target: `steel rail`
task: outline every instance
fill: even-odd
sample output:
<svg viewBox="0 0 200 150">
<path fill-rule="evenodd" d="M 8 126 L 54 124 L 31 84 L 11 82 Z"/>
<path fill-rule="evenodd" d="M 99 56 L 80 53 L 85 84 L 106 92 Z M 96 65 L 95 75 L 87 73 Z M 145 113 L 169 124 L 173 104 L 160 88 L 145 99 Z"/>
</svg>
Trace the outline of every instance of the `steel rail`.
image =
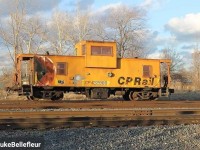
<svg viewBox="0 0 200 150">
<path fill-rule="evenodd" d="M 200 107 L 200 101 L 122 101 L 118 100 L 106 101 L 107 100 L 102 101 L 96 100 L 97 101 L 92 100 L 86 101 L 80 100 L 82 101 L 63 101 L 59 102 L 45 101 L 31 101 L 19 100 L 13 101 L 15 100 L 9 101 L 5 101 L 1 100 L 0 103 L 0 109 L 51 109 L 70 108 L 92 108 L 90 109 L 97 108 L 140 108 L 138 107 L 145 108 L 192 108 L 196 108 Z"/>
<path fill-rule="evenodd" d="M 112 127 L 121 126 L 135 126 L 156 125 L 179 124 L 193 124 L 200 123 L 200 109 L 183 109 L 179 108 L 173 109 L 141 109 L 143 110 L 135 109 L 129 109 L 123 108 L 125 109 L 98 109 L 72 110 L 68 109 L 60 111 L 58 110 L 50 110 L 42 111 L 44 110 L 30 111 L 32 110 L 26 111 L 22 110 L 13 111 L 15 110 L 9 111 L 10 110 L 0 112 L 0 128 L 2 129 L 37 128 L 37 129 L 61 127 L 91 127 L 95 126 L 99 127 L 106 126 Z"/>
</svg>

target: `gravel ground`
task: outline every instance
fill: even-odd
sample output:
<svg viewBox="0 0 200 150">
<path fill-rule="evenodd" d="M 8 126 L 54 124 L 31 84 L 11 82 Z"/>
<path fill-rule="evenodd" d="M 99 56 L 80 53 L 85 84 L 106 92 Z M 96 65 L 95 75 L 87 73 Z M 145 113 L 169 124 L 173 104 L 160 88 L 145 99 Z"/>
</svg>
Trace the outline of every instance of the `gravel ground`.
<svg viewBox="0 0 200 150">
<path fill-rule="evenodd" d="M 111 150 L 128 150 L 162 150 L 160 149 L 169 150 L 200 150 L 200 125 L 180 125 L 178 126 L 151 126 L 147 127 L 117 128 L 96 128 L 62 129 L 40 130 L 18 130 L 4 131 L 0 131 L 0 139 L 10 138 L 13 139 L 26 139 L 27 141 L 31 141 L 31 137 L 35 137 L 37 139 L 44 139 L 44 149 L 47 150 Z M 177 92 L 174 94 L 172 94 L 170 100 L 200 100 L 200 92 Z"/>
<path fill-rule="evenodd" d="M 175 93 L 173 94 L 171 94 L 170 99 L 173 100 L 200 100 L 200 91 L 175 91 Z"/>
<path fill-rule="evenodd" d="M 128 149 L 133 150 L 133 149 L 140 150 L 162 150 L 160 149 L 169 150 L 200 150 L 200 125 L 180 125 L 178 126 L 151 126 L 147 127 L 117 128 L 96 128 L 62 129 L 40 130 L 26 130 L 22 131 L 18 130 L 14 131 L 0 131 L 0 138 L 10 137 L 14 139 L 25 138 L 29 140 L 30 137 L 34 137 L 38 138 L 43 137 L 45 145 L 44 149 L 47 150 L 111 150 L 109 149 L 126 150 Z"/>
</svg>

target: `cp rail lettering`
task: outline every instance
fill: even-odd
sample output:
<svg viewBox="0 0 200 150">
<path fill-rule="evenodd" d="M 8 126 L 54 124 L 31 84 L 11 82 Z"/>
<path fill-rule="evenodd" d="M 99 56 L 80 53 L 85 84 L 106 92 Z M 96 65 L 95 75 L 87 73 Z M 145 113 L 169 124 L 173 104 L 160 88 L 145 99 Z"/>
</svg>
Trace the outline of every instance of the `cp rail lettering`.
<svg viewBox="0 0 200 150">
<path fill-rule="evenodd" d="M 143 79 L 139 77 L 131 78 L 133 77 L 125 77 L 121 76 L 123 77 L 119 77 L 118 82 L 118 84 L 123 85 L 125 85 L 126 83 L 126 85 L 132 82 L 133 82 L 134 85 L 153 85 L 154 83 L 154 78 L 144 79 Z"/>
</svg>

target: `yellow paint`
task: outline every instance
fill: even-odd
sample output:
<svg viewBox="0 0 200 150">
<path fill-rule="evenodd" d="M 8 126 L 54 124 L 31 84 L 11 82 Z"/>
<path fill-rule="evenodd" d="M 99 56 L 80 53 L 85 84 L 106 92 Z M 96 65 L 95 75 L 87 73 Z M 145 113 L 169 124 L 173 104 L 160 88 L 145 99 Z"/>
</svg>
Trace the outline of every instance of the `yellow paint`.
<svg viewBox="0 0 200 150">
<path fill-rule="evenodd" d="M 91 67 L 96 68 L 94 67 L 105 68 L 116 68 L 117 66 L 116 57 L 117 59 L 116 46 L 116 42 L 108 42 L 86 41 L 82 41 L 75 45 L 77 53 L 77 57 L 78 56 L 85 56 L 85 67 Z M 105 56 L 97 55 L 92 55 L 91 52 L 91 47 L 94 46 L 101 46 L 112 47 L 112 55 L 108 56 L 104 55 Z M 82 52 L 82 47 L 85 46 L 85 54 L 83 55 Z"/>
<path fill-rule="evenodd" d="M 59 62 L 65 62 L 67 65 L 66 71 L 66 75 L 56 75 L 56 70 L 55 73 L 54 80 L 53 84 L 49 86 L 75 87 L 107 87 L 138 88 L 142 88 L 148 86 L 148 87 L 159 88 L 161 87 L 160 80 L 160 63 L 165 62 L 170 63 L 170 60 L 152 59 L 127 58 L 116 58 L 116 42 L 101 42 L 87 41 L 83 41 L 76 45 L 77 52 L 77 56 L 63 56 L 45 55 L 53 62 L 55 69 L 57 66 L 55 65 Z M 113 46 L 113 56 L 91 56 L 90 48 L 92 45 L 98 46 L 99 45 Z M 147 65 L 151 66 L 150 77 L 143 77 L 143 65 Z M 86 55 L 82 55 L 81 47 L 84 43 L 86 46 Z M 64 81 L 63 84 L 57 83 L 60 81 Z M 18 56 L 21 57 L 25 57 L 26 54 Z M 32 57 L 35 55 L 27 55 L 28 57 Z M 74 80 L 76 76 L 78 80 Z M 113 76 L 109 76 L 110 73 Z"/>
<path fill-rule="evenodd" d="M 38 80 L 37 76 L 37 73 L 36 71 L 34 77 L 35 75 L 35 82 L 36 84 Z"/>
<path fill-rule="evenodd" d="M 51 85 L 54 86 L 68 86 L 89 87 L 143 87 L 147 86 L 152 87 L 160 87 L 160 84 L 158 84 L 158 81 L 160 81 L 160 60 L 142 59 L 128 59 L 122 58 L 124 59 L 118 58 L 117 60 L 117 64 L 118 64 L 116 69 L 110 68 L 102 68 L 96 67 L 90 68 L 86 67 L 84 62 L 86 57 L 82 56 L 48 56 L 55 64 L 56 66 L 56 62 L 65 62 L 68 64 L 66 70 L 67 68 L 67 74 L 65 75 L 56 75 L 55 78 L 55 85 Z M 152 86 L 149 82 L 148 85 L 136 84 L 135 86 L 134 82 L 136 77 L 140 77 L 141 79 L 140 84 L 145 79 L 149 81 L 151 79 L 143 77 L 143 65 L 151 65 L 152 67 L 152 74 L 151 78 L 155 78 Z M 124 77 L 126 79 L 121 81 L 126 81 L 127 77 L 131 77 L 133 81 L 125 83 L 121 85 L 117 82 L 120 82 L 118 81 L 120 77 Z M 79 80 L 75 82 L 74 78 L 77 74 L 81 76 L 81 80 L 79 82 Z M 66 82 L 62 85 L 58 84 L 58 80 L 63 80 Z M 110 72 L 114 75 L 111 77 L 107 76 Z M 98 84 L 97 81 L 101 83 L 103 83 L 102 84 Z M 103 84 L 104 80 L 107 84 Z"/>
</svg>

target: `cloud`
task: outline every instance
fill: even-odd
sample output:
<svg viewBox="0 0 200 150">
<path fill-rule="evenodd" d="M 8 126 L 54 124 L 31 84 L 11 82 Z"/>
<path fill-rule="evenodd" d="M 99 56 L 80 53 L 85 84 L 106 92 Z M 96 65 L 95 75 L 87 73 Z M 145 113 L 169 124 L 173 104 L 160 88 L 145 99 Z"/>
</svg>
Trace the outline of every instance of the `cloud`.
<svg viewBox="0 0 200 150">
<path fill-rule="evenodd" d="M 90 15 L 95 18 L 94 19 L 95 21 L 97 17 L 98 18 L 101 20 L 104 20 L 107 15 L 110 14 L 111 10 L 113 9 L 114 10 L 118 10 L 119 8 L 125 6 L 120 2 L 118 3 L 114 3 L 106 5 L 103 6 L 97 9 L 92 11 Z"/>
<path fill-rule="evenodd" d="M 138 6 L 146 10 L 149 10 L 149 8 L 157 9 L 161 8 L 161 6 L 165 3 L 169 1 L 170 0 L 145 0 Z"/>
<path fill-rule="evenodd" d="M 143 0 L 145 1 L 141 3 L 140 6 L 144 8 L 146 8 L 150 7 L 155 3 L 152 3 L 156 0 Z"/>
<path fill-rule="evenodd" d="M 120 1 L 119 3 L 115 3 L 106 5 L 102 7 L 97 11 L 102 12 L 112 9 L 116 9 L 122 6 L 122 4 Z"/>
<path fill-rule="evenodd" d="M 194 44 L 189 44 L 191 45 L 183 45 L 181 48 L 181 49 L 186 50 L 192 50 L 196 47 L 195 46 Z"/>
<path fill-rule="evenodd" d="M 75 0 L 71 1 L 67 4 L 73 7 L 77 7 L 77 5 L 80 9 L 81 10 L 87 10 L 94 4 L 95 0 L 76 0 L 74 1 Z"/>
<path fill-rule="evenodd" d="M 172 47 L 170 48 L 178 47 L 176 46 L 181 43 L 177 42 L 177 41 L 175 36 L 172 36 L 167 34 L 163 34 L 158 31 L 149 31 L 148 37 L 147 41 L 148 41 L 146 45 L 147 45 L 147 46 L 151 51 L 153 53 L 159 50 L 167 47 Z"/>
<path fill-rule="evenodd" d="M 99 8 L 99 9 L 93 11 L 92 14 L 92 15 L 97 16 L 95 17 L 107 15 L 110 11 L 111 9 L 115 9 L 116 10 L 121 7 L 123 6 L 121 2 L 117 3 L 115 3 L 109 4 Z"/>
<path fill-rule="evenodd" d="M 160 57 L 161 53 L 158 51 L 155 52 L 150 54 L 149 54 L 147 58 L 152 59 L 160 59 Z"/>
<path fill-rule="evenodd" d="M 35 13 L 39 11 L 47 11 L 51 10 L 57 6 L 61 1 L 62 0 L 19 0 L 19 6 L 25 5 L 27 15 L 28 14 L 30 14 Z M 9 13 L 16 10 L 17 8 L 17 4 L 18 6 L 17 0 L 0 0 L 0 15 L 3 16 L 8 15 L 8 13 Z"/>
<path fill-rule="evenodd" d="M 192 14 L 188 14 L 183 17 L 178 18 L 178 17 L 170 19 L 168 23 L 165 25 L 165 29 L 177 37 L 177 40 L 182 41 L 194 40 L 195 39 L 200 38 L 200 13 L 194 14 L 190 13 Z"/>
<path fill-rule="evenodd" d="M 80 8 L 84 10 L 85 9 L 91 8 L 90 7 L 90 5 L 91 7 L 94 2 L 94 0 L 79 0 L 78 3 L 79 6 L 80 4 Z"/>
<path fill-rule="evenodd" d="M 192 51 L 181 51 L 180 54 L 182 57 L 183 58 L 183 62 L 190 64 L 187 62 L 190 62 L 191 64 L 192 58 Z"/>
</svg>

